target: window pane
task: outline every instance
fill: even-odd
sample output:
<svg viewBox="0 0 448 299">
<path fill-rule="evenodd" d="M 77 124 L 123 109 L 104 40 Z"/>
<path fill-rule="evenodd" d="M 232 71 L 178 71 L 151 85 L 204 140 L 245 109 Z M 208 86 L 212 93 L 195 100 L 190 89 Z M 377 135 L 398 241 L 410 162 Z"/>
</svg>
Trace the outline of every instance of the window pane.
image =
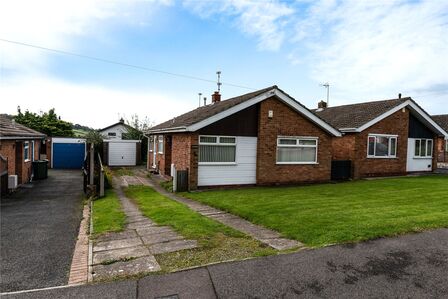
<svg viewBox="0 0 448 299">
<path fill-rule="evenodd" d="M 222 143 L 228 143 L 232 144 L 236 143 L 236 138 L 232 137 L 220 137 L 219 142 Z"/>
<path fill-rule="evenodd" d="M 209 136 L 201 136 L 200 138 L 200 142 L 203 143 L 217 143 L 217 137 Z"/>
<path fill-rule="evenodd" d="M 311 145 L 315 146 L 316 144 L 316 140 L 308 140 L 304 139 L 306 140 L 299 140 L 299 144 L 302 145 Z"/>
<path fill-rule="evenodd" d="M 315 162 L 316 160 L 316 148 L 290 147 L 279 147 L 277 151 L 277 161 L 280 162 Z"/>
<path fill-rule="evenodd" d="M 199 150 L 199 162 L 235 162 L 236 150 L 236 146 L 230 146 L 208 145 L 200 145 Z"/>
<path fill-rule="evenodd" d="M 420 140 L 415 140 L 415 156 L 420 156 Z"/>
<path fill-rule="evenodd" d="M 279 139 L 279 144 L 284 145 L 295 145 L 297 144 L 297 140 L 295 139 Z"/>
<path fill-rule="evenodd" d="M 422 157 L 426 156 L 426 142 L 425 140 L 421 140 L 420 149 L 420 156 Z"/>
<path fill-rule="evenodd" d="M 395 138 L 390 138 L 390 156 L 396 156 L 396 145 L 397 139 Z"/>
<path fill-rule="evenodd" d="M 374 156 L 375 154 L 375 136 L 374 138 L 373 136 L 368 138 L 368 155 L 370 156 Z"/>
<path fill-rule="evenodd" d="M 388 146 L 389 148 L 389 138 L 385 137 L 377 137 L 376 144 L 375 152 L 375 156 L 383 157 L 384 156 L 388 156 L 389 151 Z"/>
<path fill-rule="evenodd" d="M 427 152 L 426 150 L 427 156 L 432 156 L 432 140 L 427 140 Z"/>
</svg>

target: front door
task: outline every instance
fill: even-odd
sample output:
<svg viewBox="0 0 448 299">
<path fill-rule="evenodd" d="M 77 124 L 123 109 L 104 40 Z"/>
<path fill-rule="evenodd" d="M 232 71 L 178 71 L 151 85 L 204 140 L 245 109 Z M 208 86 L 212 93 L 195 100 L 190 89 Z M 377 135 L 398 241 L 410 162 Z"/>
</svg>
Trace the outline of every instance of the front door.
<svg viewBox="0 0 448 299">
<path fill-rule="evenodd" d="M 415 138 L 408 138 L 407 164 L 407 172 L 413 172 L 432 171 L 433 151 L 433 139 Z"/>
</svg>

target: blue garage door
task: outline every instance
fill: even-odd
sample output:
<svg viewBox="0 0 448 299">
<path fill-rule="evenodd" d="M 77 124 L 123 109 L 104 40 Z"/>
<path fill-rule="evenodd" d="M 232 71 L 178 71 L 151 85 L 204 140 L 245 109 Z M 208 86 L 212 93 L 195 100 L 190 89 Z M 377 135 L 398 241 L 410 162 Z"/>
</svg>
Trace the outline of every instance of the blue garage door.
<svg viewBox="0 0 448 299">
<path fill-rule="evenodd" d="M 85 143 L 53 143 L 53 168 L 58 169 L 80 169 L 82 168 L 85 155 Z"/>
</svg>

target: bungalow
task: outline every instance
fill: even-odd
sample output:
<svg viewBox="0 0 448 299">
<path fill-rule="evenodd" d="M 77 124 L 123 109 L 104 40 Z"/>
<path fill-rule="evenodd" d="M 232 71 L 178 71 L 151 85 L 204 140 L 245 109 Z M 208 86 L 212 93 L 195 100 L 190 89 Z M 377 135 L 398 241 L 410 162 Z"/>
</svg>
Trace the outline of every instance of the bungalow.
<svg viewBox="0 0 448 299">
<path fill-rule="evenodd" d="M 45 135 L 20 124 L 16 123 L 6 115 L 0 115 L 0 156 L 4 157 L 7 161 L 7 167 L 8 175 L 17 175 L 17 183 L 22 184 L 30 181 L 32 173 L 32 161 L 39 159 L 40 148 L 42 140 L 44 140 Z"/>
<path fill-rule="evenodd" d="M 201 107 L 153 127 L 147 133 L 149 140 L 148 169 L 156 169 L 163 175 L 170 176 L 173 167 L 177 170 L 186 170 L 188 174 L 188 185 L 190 190 L 208 186 L 237 185 L 263 185 L 329 181 L 331 176 L 332 138 L 341 136 L 340 132 L 276 86 L 266 88 L 222 101 L 220 93 L 216 92 L 212 95 L 212 103 Z"/>
<path fill-rule="evenodd" d="M 448 138 L 439 138 L 437 142 L 438 158 L 438 162 L 444 163 L 448 163 Z M 431 117 L 444 129 L 444 130 L 448 132 L 448 114 L 444 114 L 446 115 L 435 115 Z"/>
<path fill-rule="evenodd" d="M 448 136 L 448 132 L 432 119 L 415 101 L 408 97 L 402 98 L 401 93 L 397 99 L 378 101 L 333 107 L 326 107 L 326 103 L 321 102 L 318 109 L 314 111 L 316 115 L 343 133 L 343 138 L 333 138 L 333 160 L 352 160 L 352 178 L 360 178 L 374 176 L 402 175 L 411 172 L 431 171 L 436 168 L 436 149 L 433 141 L 440 137 Z"/>
<path fill-rule="evenodd" d="M 122 135 L 127 133 L 133 128 L 125 123 L 123 118 L 121 118 L 118 122 L 99 130 L 99 133 L 106 139 L 114 139 L 123 140 Z"/>
</svg>

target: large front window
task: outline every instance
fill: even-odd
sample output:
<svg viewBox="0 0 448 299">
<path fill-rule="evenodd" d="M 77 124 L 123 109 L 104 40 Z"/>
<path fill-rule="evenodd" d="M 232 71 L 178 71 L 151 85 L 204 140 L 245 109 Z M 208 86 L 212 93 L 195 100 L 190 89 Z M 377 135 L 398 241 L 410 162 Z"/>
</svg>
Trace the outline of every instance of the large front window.
<svg viewBox="0 0 448 299">
<path fill-rule="evenodd" d="M 416 139 L 415 142 L 415 153 L 414 157 L 421 158 L 431 158 L 432 156 L 433 144 L 433 140 L 431 139 Z"/>
<path fill-rule="evenodd" d="M 397 151 L 397 136 L 393 135 L 368 135 L 368 158 L 395 158 Z"/>
<path fill-rule="evenodd" d="M 277 164 L 312 164 L 317 163 L 317 149 L 318 139 L 314 137 L 277 137 Z"/>
<path fill-rule="evenodd" d="M 210 163 L 211 164 L 232 164 L 236 163 L 236 137 L 220 136 L 199 136 L 199 163 L 204 164 Z"/>
</svg>

